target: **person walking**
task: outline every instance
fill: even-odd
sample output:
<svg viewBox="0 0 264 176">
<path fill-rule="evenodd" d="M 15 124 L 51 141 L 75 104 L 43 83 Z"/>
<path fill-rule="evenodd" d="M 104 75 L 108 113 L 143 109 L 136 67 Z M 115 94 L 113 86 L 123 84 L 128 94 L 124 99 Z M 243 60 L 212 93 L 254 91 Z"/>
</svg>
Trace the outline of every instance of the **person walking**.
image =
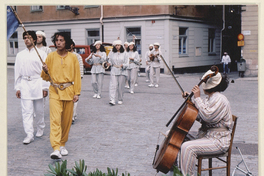
<svg viewBox="0 0 264 176">
<path fill-rule="evenodd" d="M 134 89 L 137 75 L 138 71 L 138 65 L 140 62 L 140 60 L 138 52 L 136 50 L 135 44 L 134 42 L 130 42 L 127 50 L 127 54 L 129 61 L 129 65 L 127 69 L 128 74 L 127 78 L 130 89 L 130 93 L 133 94 L 134 94 Z"/>
<path fill-rule="evenodd" d="M 45 61 L 47 54 L 43 51 L 34 48 L 34 44 L 36 44 L 37 38 L 35 31 L 28 31 L 23 33 L 23 38 L 26 48 L 18 53 L 16 57 L 14 70 L 15 80 L 14 87 L 16 91 L 16 97 L 21 99 L 22 114 L 24 130 L 27 136 L 23 141 L 24 144 L 28 144 L 34 141 L 34 136 L 33 117 L 35 111 L 36 117 L 35 117 L 37 129 L 36 137 L 42 137 L 45 126 L 44 117 L 44 111 L 43 98 L 47 96 L 48 92 L 47 92 L 49 85 L 47 82 L 42 80 L 40 76 L 42 69 L 42 63 L 39 57 L 40 56 L 43 61 Z M 38 57 L 37 51 L 39 55 Z"/>
<path fill-rule="evenodd" d="M 221 62 L 223 65 L 223 73 L 226 74 L 228 73 L 228 66 L 229 66 L 231 62 L 231 58 L 230 57 L 227 53 L 228 52 L 224 52 L 224 56 L 223 54 Z"/>
<path fill-rule="evenodd" d="M 45 52 L 46 52 L 47 55 L 53 51 L 48 47 L 47 48 L 46 38 L 46 34 L 42 31 L 37 31 L 36 33 L 37 37 L 37 41 L 36 45 L 38 49 L 43 50 Z"/>
<path fill-rule="evenodd" d="M 122 45 L 122 41 L 121 40 L 117 40 L 113 42 L 113 47 L 112 52 L 110 52 L 108 56 L 109 57 L 109 61 L 107 64 L 112 67 L 111 68 L 110 78 L 109 95 L 110 100 L 109 104 L 111 105 L 115 105 L 116 99 L 117 98 L 118 99 L 118 103 L 119 105 L 123 104 L 123 96 L 124 92 L 125 80 L 127 75 L 127 71 L 126 68 L 127 68 L 129 64 L 129 60 L 126 52 L 124 52 L 124 49 Z"/>
<path fill-rule="evenodd" d="M 80 68 L 81 80 L 83 77 L 83 69 L 84 71 L 83 61 L 81 55 L 80 55 L 74 51 L 75 45 L 75 43 L 71 38 L 70 43 L 70 47 L 69 52 L 70 52 L 76 55 L 79 63 Z M 74 102 L 73 114 L 72 119 L 72 123 L 74 123 L 77 118 L 77 109 L 78 101 L 76 102 Z"/>
<path fill-rule="evenodd" d="M 146 66 L 145 70 L 146 76 L 146 82 L 149 82 L 150 80 L 150 66 L 151 64 L 150 55 L 152 51 L 154 46 L 152 45 L 154 44 L 150 44 L 149 46 L 149 50 L 147 52 L 146 50 L 145 56 Z"/>
<path fill-rule="evenodd" d="M 93 46 L 92 53 L 84 60 L 90 65 L 92 65 L 91 73 L 92 75 L 92 85 L 94 93 L 93 99 L 94 98 L 100 99 L 101 97 L 104 76 L 105 70 L 102 66 L 102 63 L 106 61 L 106 54 L 104 46 L 103 46 L 101 41 L 96 41 Z"/>
<path fill-rule="evenodd" d="M 160 48 L 160 44 L 157 42 L 153 44 L 154 46 L 154 50 L 151 51 L 151 56 L 152 54 L 153 59 L 149 59 L 148 61 L 151 61 L 150 70 L 150 84 L 147 86 L 152 87 L 154 87 L 154 75 L 155 73 L 156 81 L 155 86 L 157 89 L 159 85 L 160 73 L 160 62 L 162 59 L 161 60 L 160 55 L 162 55 L 162 51 L 161 53 L 159 46 Z"/>
<path fill-rule="evenodd" d="M 72 123 L 73 107 L 73 103 L 79 101 L 79 96 L 81 92 L 81 81 L 80 68 L 78 60 L 76 55 L 72 53 L 68 52 L 68 50 L 70 47 L 70 38 L 66 32 L 56 32 L 52 37 L 52 41 L 57 49 L 57 50 L 49 54 L 42 68 L 43 68 L 41 75 L 42 78 L 47 81 L 53 81 L 49 89 L 50 94 L 49 98 L 50 104 L 50 142 L 52 147 L 54 151 L 49 155 L 53 159 L 60 159 L 64 155 L 68 155 L 68 151 L 65 147 L 66 142 L 68 141 L 68 137 L 70 129 Z"/>
</svg>

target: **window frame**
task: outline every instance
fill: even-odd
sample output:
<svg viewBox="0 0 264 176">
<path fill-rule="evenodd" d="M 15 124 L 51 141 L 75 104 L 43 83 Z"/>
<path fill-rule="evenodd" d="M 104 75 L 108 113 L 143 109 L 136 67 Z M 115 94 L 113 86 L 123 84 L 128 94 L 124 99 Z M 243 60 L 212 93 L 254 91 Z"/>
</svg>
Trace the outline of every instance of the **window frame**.
<svg viewBox="0 0 264 176">
<path fill-rule="evenodd" d="M 214 28 L 209 28 L 208 31 L 208 52 L 209 56 L 211 54 L 215 54 L 216 52 L 216 45 L 215 47 L 216 43 L 215 35 L 216 33 L 216 29 Z"/>
<path fill-rule="evenodd" d="M 31 6 L 31 12 L 42 12 L 43 10 L 43 6 Z M 35 9 L 33 9 L 33 7 L 38 7 Z M 40 7 L 41 7 L 41 8 L 40 9 Z"/>
<path fill-rule="evenodd" d="M 100 28 L 88 28 L 84 31 L 86 31 L 86 44 L 89 45 L 93 44 L 94 42 L 99 41 L 101 37 L 100 32 Z M 90 31 L 98 31 L 98 36 L 89 36 L 88 33 Z"/>
<path fill-rule="evenodd" d="M 134 42 L 137 47 L 138 54 L 141 56 L 142 54 L 142 43 L 141 45 L 142 41 L 142 27 L 140 26 L 126 26 L 125 28 L 126 34 L 125 32 L 126 37 L 125 35 L 125 41 L 130 42 L 134 41 L 133 40 L 133 35 L 137 36 L 136 37 L 135 41 Z M 135 28 L 139 28 L 139 35 L 137 34 L 133 34 L 132 32 L 129 32 L 129 28 L 132 28 L 130 29 L 134 28 L 137 29 Z M 131 36 L 130 34 L 131 33 Z"/>
<path fill-rule="evenodd" d="M 179 48 L 178 52 L 179 56 L 187 56 L 188 54 L 188 29 L 190 28 L 186 27 L 179 27 Z M 180 30 L 182 29 L 185 29 L 185 33 L 184 34 L 180 34 Z M 184 46 L 184 38 L 185 40 L 185 51 L 183 54 Z"/>
<path fill-rule="evenodd" d="M 7 52 L 8 54 L 6 55 L 11 56 L 16 56 L 19 51 L 18 38 L 18 33 L 16 30 L 10 38 L 9 37 L 8 43 Z M 10 43 L 13 43 L 13 48 L 10 47 Z M 16 33 L 16 38 L 11 37 Z M 16 43 L 17 45 L 17 50 L 16 47 Z M 12 54 L 11 52 L 12 49 Z"/>
</svg>

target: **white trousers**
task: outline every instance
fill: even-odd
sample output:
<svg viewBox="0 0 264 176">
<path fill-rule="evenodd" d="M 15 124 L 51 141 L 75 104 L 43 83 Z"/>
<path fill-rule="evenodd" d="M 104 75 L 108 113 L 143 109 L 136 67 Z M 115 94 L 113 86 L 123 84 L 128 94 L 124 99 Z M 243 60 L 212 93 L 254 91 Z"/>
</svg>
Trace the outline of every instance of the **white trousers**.
<svg viewBox="0 0 264 176">
<path fill-rule="evenodd" d="M 77 116 L 77 111 L 76 111 L 78 103 L 79 102 L 74 102 L 73 111 L 73 117 L 76 116 Z"/>
<path fill-rule="evenodd" d="M 146 76 L 146 80 L 150 80 L 150 66 L 148 66 L 150 65 L 146 66 L 145 70 Z"/>
<path fill-rule="evenodd" d="M 36 115 L 36 117 L 35 118 L 38 131 L 40 129 L 44 129 L 45 125 L 44 118 L 44 112 L 43 99 L 31 100 L 25 99 L 21 99 L 22 114 L 24 130 L 27 135 L 27 136 L 32 137 L 34 136 L 33 117 L 34 111 Z"/>
<path fill-rule="evenodd" d="M 100 73 L 96 74 L 92 73 L 92 84 L 93 90 L 95 94 L 101 95 L 103 84 L 104 73 Z"/>
<path fill-rule="evenodd" d="M 128 81 L 129 86 L 131 91 L 134 91 L 134 89 L 136 81 L 138 70 L 138 68 L 135 68 L 131 69 L 127 69 L 128 73 L 127 79 Z"/>
<path fill-rule="evenodd" d="M 123 99 L 124 89 L 126 76 L 122 75 L 111 75 L 110 78 L 109 95 L 110 101 L 116 101 L 116 94 L 118 94 L 118 101 L 123 101 Z"/>
<path fill-rule="evenodd" d="M 159 84 L 160 74 L 160 67 L 150 67 L 150 83 L 153 84 L 154 84 L 154 72 L 155 74 L 156 80 L 156 84 Z"/>
<path fill-rule="evenodd" d="M 194 171 L 196 160 L 197 160 L 196 157 L 200 155 L 205 155 L 220 154 L 224 153 L 209 139 L 204 137 L 204 138 L 192 140 L 190 141 L 184 142 L 181 147 L 180 156 L 180 165 L 182 174 L 185 176 L 188 174 L 191 176 L 194 175 Z"/>
</svg>

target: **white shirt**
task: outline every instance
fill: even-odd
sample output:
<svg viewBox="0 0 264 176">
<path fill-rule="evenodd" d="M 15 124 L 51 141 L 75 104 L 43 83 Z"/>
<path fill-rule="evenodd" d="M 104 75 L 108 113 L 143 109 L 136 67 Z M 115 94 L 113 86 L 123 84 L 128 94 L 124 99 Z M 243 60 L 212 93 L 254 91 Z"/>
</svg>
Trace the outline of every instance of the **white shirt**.
<svg viewBox="0 0 264 176">
<path fill-rule="evenodd" d="M 127 51 L 129 61 L 129 65 L 127 69 L 139 68 L 137 67 L 139 66 L 134 63 L 139 63 L 140 61 L 139 55 L 137 51 L 133 52 L 134 51 L 129 51 L 128 53 Z M 129 58 L 133 58 L 135 60 L 130 60 Z"/>
<path fill-rule="evenodd" d="M 45 81 L 40 77 L 42 70 L 42 63 L 36 52 L 34 48 L 32 48 L 29 52 L 28 47 L 17 54 L 15 62 L 15 70 L 14 68 L 15 74 L 15 82 L 14 87 L 16 91 L 20 89 L 21 95 L 21 99 L 31 99 L 31 100 L 44 98 L 43 97 L 43 90 L 48 90 L 50 83 Z M 44 63 L 47 56 L 47 55 L 44 51 L 37 49 L 39 54 L 43 61 Z M 26 78 L 30 77 L 30 79 Z"/>
<path fill-rule="evenodd" d="M 149 57 L 151 53 L 153 50 L 148 50 L 145 54 L 145 60 L 147 65 L 150 65 L 151 63 L 150 58 Z"/>
<path fill-rule="evenodd" d="M 152 54 L 154 55 L 159 54 L 156 58 L 155 56 L 153 60 L 151 63 L 151 67 L 160 67 L 160 62 L 162 59 L 161 60 L 160 55 L 162 55 L 162 53 L 159 49 L 157 52 L 156 50 L 152 50 L 151 53 Z"/>
<path fill-rule="evenodd" d="M 127 68 L 129 64 L 129 60 L 127 54 L 127 52 L 119 53 L 121 52 L 110 52 L 108 56 L 109 58 L 109 62 L 111 65 L 111 75 L 123 75 L 127 76 L 127 72 L 126 68 Z M 123 64 L 123 68 L 118 68 L 118 67 Z"/>
<path fill-rule="evenodd" d="M 94 53 L 97 55 L 99 55 L 102 57 L 97 57 L 91 54 L 94 54 L 92 53 L 90 54 L 88 58 L 91 56 L 91 57 L 88 61 L 87 63 L 91 65 L 93 64 L 91 71 L 91 73 L 97 74 L 100 73 L 105 73 L 105 69 L 103 68 L 101 64 L 106 61 L 106 53 L 104 52 L 99 51 L 99 52 Z"/>
<path fill-rule="evenodd" d="M 44 46 L 41 47 L 37 49 L 39 49 L 45 52 L 47 55 L 53 51 L 48 47 Z"/>
<path fill-rule="evenodd" d="M 231 62 L 230 56 L 228 55 L 225 56 L 224 54 L 222 57 L 222 61 L 220 62 L 224 62 L 222 63 L 227 64 Z"/>
<path fill-rule="evenodd" d="M 72 52 L 77 56 L 77 58 L 79 62 L 80 67 L 81 79 L 83 76 L 83 71 L 84 69 L 82 57 L 77 53 L 76 52 Z"/>
</svg>

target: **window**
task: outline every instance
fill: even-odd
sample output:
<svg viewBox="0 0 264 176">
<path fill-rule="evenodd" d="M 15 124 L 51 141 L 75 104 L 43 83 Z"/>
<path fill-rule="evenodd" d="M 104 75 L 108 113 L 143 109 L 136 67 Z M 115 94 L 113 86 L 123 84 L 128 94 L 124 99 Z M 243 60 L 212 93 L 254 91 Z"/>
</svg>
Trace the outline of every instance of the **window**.
<svg viewBox="0 0 264 176">
<path fill-rule="evenodd" d="M 187 54 L 187 32 L 188 28 L 179 28 L 179 53 L 180 55 Z"/>
<path fill-rule="evenodd" d="M 56 9 L 61 10 L 66 9 L 66 6 L 64 5 L 60 5 L 56 7 L 58 8 Z"/>
<path fill-rule="evenodd" d="M 140 55 L 141 53 L 141 27 L 127 27 L 126 30 L 126 41 L 128 42 L 132 42 L 133 40 L 133 36 L 135 36 L 134 42 L 136 47 L 137 47 L 137 50 Z"/>
<path fill-rule="evenodd" d="M 215 52 L 215 29 L 209 29 L 208 34 L 208 52 L 210 53 Z"/>
<path fill-rule="evenodd" d="M 62 32 L 66 32 L 70 37 L 71 39 L 71 30 L 69 29 L 60 29 L 57 31 Z"/>
<path fill-rule="evenodd" d="M 16 55 L 18 52 L 18 36 L 17 32 L 18 31 L 14 32 L 12 36 L 11 36 L 9 40 L 8 51 L 8 55 Z"/>
<path fill-rule="evenodd" d="M 43 11 L 43 6 L 31 6 L 31 12 L 42 11 Z"/>
<path fill-rule="evenodd" d="M 86 30 L 87 36 L 86 34 L 87 38 L 87 45 L 91 45 L 92 44 L 96 41 L 100 40 L 100 32 L 99 28 L 94 28 L 96 29 L 88 29 Z"/>
</svg>

